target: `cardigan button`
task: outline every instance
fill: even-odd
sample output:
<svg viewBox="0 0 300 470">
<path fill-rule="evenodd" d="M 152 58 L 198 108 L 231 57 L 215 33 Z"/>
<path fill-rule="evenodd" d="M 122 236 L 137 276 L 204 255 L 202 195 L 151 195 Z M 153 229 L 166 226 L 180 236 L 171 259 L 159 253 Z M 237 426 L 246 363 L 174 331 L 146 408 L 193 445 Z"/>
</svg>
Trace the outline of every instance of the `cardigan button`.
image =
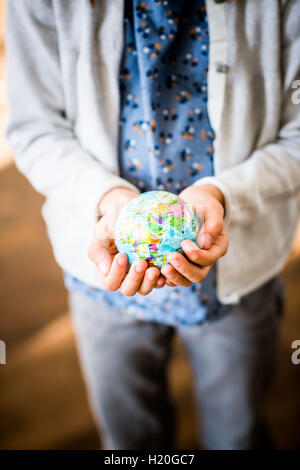
<svg viewBox="0 0 300 470">
<path fill-rule="evenodd" d="M 227 64 L 221 63 L 217 63 L 216 66 L 216 72 L 221 73 L 227 73 L 229 68 Z"/>
</svg>

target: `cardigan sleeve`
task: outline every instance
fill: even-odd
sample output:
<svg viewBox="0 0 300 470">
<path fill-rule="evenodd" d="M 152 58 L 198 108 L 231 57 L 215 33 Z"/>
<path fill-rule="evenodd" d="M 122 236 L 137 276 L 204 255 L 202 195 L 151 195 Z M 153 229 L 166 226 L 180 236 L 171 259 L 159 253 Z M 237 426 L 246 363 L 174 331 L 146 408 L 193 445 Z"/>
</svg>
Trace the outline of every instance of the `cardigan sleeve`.
<svg viewBox="0 0 300 470">
<path fill-rule="evenodd" d="M 196 185 L 208 183 L 216 185 L 224 194 L 226 209 L 225 221 L 234 225 L 245 225 L 258 215 L 262 216 L 272 210 L 276 210 L 276 203 L 286 198 L 296 197 L 300 189 L 300 58 L 300 2 L 296 0 L 285 1 L 282 11 L 282 33 L 281 56 L 282 82 L 281 111 L 281 121 L 276 140 L 254 151 L 246 160 L 216 176 L 204 178 L 197 181 Z"/>
<path fill-rule="evenodd" d="M 137 189 L 125 180 L 107 170 L 98 160 L 81 147 L 73 131 L 72 124 L 66 117 L 62 87 L 58 41 L 52 2 L 51 0 L 21 0 L 7 2 L 6 34 L 8 68 L 9 102 L 10 113 L 7 129 L 7 139 L 13 151 L 17 166 L 28 179 L 36 190 L 48 198 L 63 201 L 66 206 L 95 215 L 98 203 L 103 195 L 113 187 L 122 186 L 132 189 Z"/>
</svg>

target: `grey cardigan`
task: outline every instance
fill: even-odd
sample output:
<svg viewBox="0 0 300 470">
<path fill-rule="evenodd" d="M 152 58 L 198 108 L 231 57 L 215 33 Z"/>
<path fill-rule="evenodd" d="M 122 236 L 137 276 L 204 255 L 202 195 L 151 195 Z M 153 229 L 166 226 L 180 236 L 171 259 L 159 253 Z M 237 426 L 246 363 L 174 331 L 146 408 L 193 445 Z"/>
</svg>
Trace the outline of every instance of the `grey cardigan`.
<svg viewBox="0 0 300 470">
<path fill-rule="evenodd" d="M 115 186 L 132 186 L 118 176 L 117 142 L 119 104 L 118 71 L 122 47 L 123 0 L 96 0 L 94 9 L 87 0 L 18 0 L 7 3 L 7 39 L 10 116 L 7 134 L 18 166 L 37 190 L 46 196 L 43 213 L 58 264 L 78 278 L 96 287 L 101 287 L 96 268 L 88 259 L 87 252 L 95 222 L 96 207 L 103 194 Z M 215 177 L 201 179 L 196 183 L 209 182 L 218 186 L 224 192 L 226 203 L 226 222 L 230 243 L 228 253 L 217 262 L 217 296 L 223 302 L 234 302 L 279 272 L 289 253 L 299 218 L 300 158 L 300 107 L 296 80 L 300 78 L 300 2 L 296 0 L 232 0 L 221 3 L 207 0 L 210 33 L 209 98 L 209 115 L 216 134 L 214 159 Z"/>
</svg>

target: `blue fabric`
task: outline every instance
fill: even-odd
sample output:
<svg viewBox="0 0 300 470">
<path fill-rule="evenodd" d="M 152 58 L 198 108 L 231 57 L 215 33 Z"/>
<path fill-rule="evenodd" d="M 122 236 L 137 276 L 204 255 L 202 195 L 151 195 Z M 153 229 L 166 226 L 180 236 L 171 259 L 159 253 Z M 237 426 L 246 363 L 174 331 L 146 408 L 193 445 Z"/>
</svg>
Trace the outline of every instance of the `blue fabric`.
<svg viewBox="0 0 300 470">
<path fill-rule="evenodd" d="M 122 176 L 143 190 L 160 189 L 178 193 L 200 177 L 213 175 L 213 142 L 214 134 L 209 121 L 207 110 L 207 81 L 209 50 L 208 26 L 204 0 L 156 2 L 140 2 L 132 0 L 126 2 L 125 19 L 125 45 L 120 79 L 121 94 L 120 167 Z"/>
<path fill-rule="evenodd" d="M 195 0 L 187 2 L 182 0 L 141 2 L 136 0 L 127 0 L 125 4 L 124 31 L 124 49 L 120 73 L 121 108 L 120 129 L 120 172 L 123 177 L 137 186 L 142 191 L 158 189 L 178 193 L 201 177 L 213 175 L 213 145 L 214 133 L 209 121 L 207 106 L 207 78 L 209 58 L 209 35 L 205 4 L 205 0 Z M 108 292 L 90 288 L 66 273 L 66 285 L 71 290 L 79 290 L 99 301 L 105 300 L 112 306 L 125 310 L 129 314 L 145 320 L 165 323 L 170 325 L 185 324 L 189 325 L 218 318 L 231 309 L 217 302 L 215 284 L 215 266 L 202 283 L 187 288 L 183 287 L 155 289 L 145 297 L 138 295 L 128 298 L 117 292 Z"/>
</svg>

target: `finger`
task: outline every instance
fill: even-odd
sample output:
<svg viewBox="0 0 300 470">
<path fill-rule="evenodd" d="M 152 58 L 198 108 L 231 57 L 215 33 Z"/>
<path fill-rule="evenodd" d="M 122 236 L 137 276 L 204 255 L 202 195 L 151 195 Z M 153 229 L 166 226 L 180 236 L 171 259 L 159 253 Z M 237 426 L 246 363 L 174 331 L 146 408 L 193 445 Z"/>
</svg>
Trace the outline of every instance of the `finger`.
<svg viewBox="0 0 300 470">
<path fill-rule="evenodd" d="M 100 240 L 113 240 L 114 238 L 114 230 L 116 219 L 115 211 L 111 211 L 110 213 L 103 216 L 97 224 L 95 228 L 95 233 L 96 237 Z"/>
<path fill-rule="evenodd" d="M 88 249 L 88 256 L 91 261 L 95 264 L 100 271 L 103 276 L 107 275 L 110 269 L 112 262 L 113 258 L 108 249 L 109 245 L 108 241 L 100 240 L 96 238 L 95 233 Z"/>
<path fill-rule="evenodd" d="M 147 268 L 147 262 L 144 260 L 137 260 L 131 266 L 129 271 L 121 285 L 120 288 L 121 293 L 126 296 L 132 296 L 138 291 L 143 278 Z"/>
<path fill-rule="evenodd" d="M 163 287 L 165 284 L 166 280 L 164 276 L 160 275 L 157 281 L 155 288 L 159 289 Z"/>
<path fill-rule="evenodd" d="M 202 268 L 188 261 L 184 256 L 179 253 L 173 253 L 168 256 L 168 261 L 173 265 L 175 270 L 186 279 L 192 283 L 198 283 L 202 281 L 206 276 L 210 268 Z"/>
<path fill-rule="evenodd" d="M 176 270 L 172 265 L 168 264 L 167 264 L 163 266 L 161 271 L 168 281 L 169 281 L 173 284 L 179 286 L 183 286 L 188 287 L 192 285 L 192 282 L 187 279 Z"/>
<path fill-rule="evenodd" d="M 126 271 L 127 265 L 128 260 L 126 254 L 122 253 L 118 253 L 115 257 L 110 268 L 109 272 L 106 276 L 102 276 L 100 270 L 100 277 L 103 284 L 106 289 L 110 291 L 115 291 L 119 289 L 126 275 Z"/>
<path fill-rule="evenodd" d="M 190 261 L 202 267 L 209 266 L 216 262 L 219 258 L 225 255 L 228 249 L 228 239 L 225 229 L 218 237 L 213 245 L 208 249 L 200 249 L 195 243 L 190 240 L 184 240 L 182 243 L 182 247 L 184 252 Z"/>
<path fill-rule="evenodd" d="M 223 218 L 224 210 L 221 204 L 217 202 L 205 205 L 204 210 L 204 224 L 202 225 L 197 237 L 197 241 L 198 245 L 204 249 L 209 249 L 215 241 L 221 232 L 223 228 L 224 224 Z"/>
<path fill-rule="evenodd" d="M 152 291 L 152 289 L 156 286 L 160 273 L 159 269 L 155 267 L 151 267 L 147 269 L 143 279 L 140 285 L 139 292 L 142 295 L 146 295 Z"/>
<path fill-rule="evenodd" d="M 108 248 L 107 248 L 110 254 L 112 255 L 116 255 L 118 252 L 117 245 L 116 247 L 115 240 L 113 239 L 109 239 L 109 244 Z"/>
</svg>

